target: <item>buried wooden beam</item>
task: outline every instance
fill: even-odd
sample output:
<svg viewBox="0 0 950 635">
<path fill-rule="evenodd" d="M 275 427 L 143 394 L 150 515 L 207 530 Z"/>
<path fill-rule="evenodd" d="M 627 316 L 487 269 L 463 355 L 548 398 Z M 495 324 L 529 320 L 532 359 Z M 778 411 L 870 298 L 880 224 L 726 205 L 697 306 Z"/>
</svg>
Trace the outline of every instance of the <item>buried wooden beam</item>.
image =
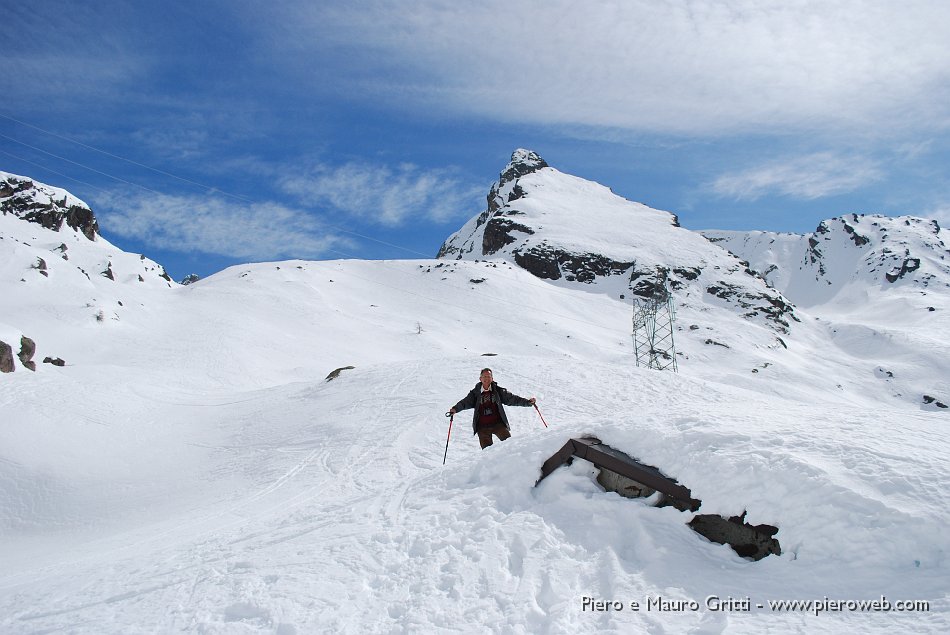
<svg viewBox="0 0 950 635">
<path fill-rule="evenodd" d="M 656 468 L 644 465 L 622 452 L 604 444 L 595 437 L 572 438 L 554 455 L 542 464 L 542 474 L 536 485 L 560 466 L 571 461 L 575 457 L 584 459 L 599 467 L 606 469 L 649 487 L 684 505 L 688 509 L 694 511 L 699 507 L 701 501 L 692 498 L 690 490 L 664 475 Z"/>
<path fill-rule="evenodd" d="M 692 498 L 690 489 L 661 473 L 657 468 L 645 465 L 621 451 L 604 444 L 594 436 L 571 439 L 542 465 L 541 475 L 535 486 L 562 465 L 571 463 L 574 457 L 585 459 L 601 469 L 598 482 L 607 489 L 628 497 L 648 496 L 655 490 L 665 495 L 658 505 L 672 505 L 682 511 L 698 511 L 702 501 Z M 745 512 L 739 517 L 726 518 L 716 515 L 698 514 L 688 523 L 691 528 L 711 541 L 721 544 L 728 544 L 741 556 L 757 560 L 771 554 L 781 554 L 779 542 L 773 536 L 778 532 L 778 528 L 768 525 L 751 525 L 745 522 Z"/>
</svg>

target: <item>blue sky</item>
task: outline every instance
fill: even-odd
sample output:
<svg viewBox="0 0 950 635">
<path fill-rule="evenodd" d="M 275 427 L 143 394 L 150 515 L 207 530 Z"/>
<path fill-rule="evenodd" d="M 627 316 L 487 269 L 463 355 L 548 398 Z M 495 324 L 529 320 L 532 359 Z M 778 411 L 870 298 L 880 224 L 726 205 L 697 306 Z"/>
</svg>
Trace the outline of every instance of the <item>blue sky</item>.
<svg viewBox="0 0 950 635">
<path fill-rule="evenodd" d="M 950 222 L 950 43 L 950 3 L 940 1 L 728 2 L 622 1 L 351 2 L 214 0 L 199 2 L 38 2 L 6 6 L 0 46 L 4 83 L 0 105 L 0 168 L 68 189 L 94 207 L 106 237 L 125 250 L 143 253 L 163 263 L 176 280 L 194 271 L 203 277 L 232 264 L 292 258 L 432 258 L 445 238 L 484 207 L 488 189 L 517 147 L 533 149 L 559 170 L 601 182 L 627 198 L 676 213 L 685 227 L 807 232 L 823 219 L 847 213 L 913 214 Z"/>
</svg>

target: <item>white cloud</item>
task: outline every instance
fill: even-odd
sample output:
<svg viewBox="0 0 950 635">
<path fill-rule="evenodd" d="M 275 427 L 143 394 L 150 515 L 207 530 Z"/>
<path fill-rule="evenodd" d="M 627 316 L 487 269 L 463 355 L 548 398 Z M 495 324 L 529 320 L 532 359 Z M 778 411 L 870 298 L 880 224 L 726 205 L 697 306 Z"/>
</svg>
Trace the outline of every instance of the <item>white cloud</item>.
<svg viewBox="0 0 950 635">
<path fill-rule="evenodd" d="M 312 72 L 314 82 L 352 97 L 355 93 L 440 114 L 445 110 L 509 121 L 596 126 L 665 133 L 716 134 L 748 130 L 851 130 L 875 135 L 905 126 L 946 127 L 950 121 L 950 46 L 945 27 L 950 23 L 950 3 L 911 0 L 907 2 L 738 0 L 730 2 L 658 2 L 651 0 L 599 3 L 552 0 L 545 2 L 499 0 L 471 3 L 419 0 L 409 9 L 402 3 L 370 0 L 346 3 L 285 2 L 265 18 L 280 22 L 283 33 L 268 40 L 286 62 L 286 47 L 293 47 L 299 60 L 312 60 L 312 52 L 332 57 L 339 72 L 327 79 L 327 64 Z"/>
<path fill-rule="evenodd" d="M 464 184 L 453 169 L 423 170 L 411 164 L 402 164 L 396 167 L 358 163 L 349 163 L 341 166 L 318 165 L 306 172 L 286 176 L 279 182 L 283 190 L 295 196 L 305 205 L 326 204 L 351 216 L 367 219 L 389 226 L 396 226 L 408 221 L 429 220 L 439 222 L 471 216 L 478 211 L 475 206 L 479 196 L 483 197 L 488 190 L 480 191 Z"/>
<path fill-rule="evenodd" d="M 303 258 L 316 258 L 341 245 L 349 245 L 348 241 L 330 232 L 311 215 L 276 203 L 248 203 L 201 196 L 144 195 L 123 193 L 96 202 L 105 232 L 141 241 L 153 247 L 180 252 L 197 252 L 229 256 L 240 259 L 267 260 L 284 257 Z"/>
<path fill-rule="evenodd" d="M 754 200 L 770 194 L 778 194 L 801 199 L 813 199 L 850 192 L 882 178 L 883 173 L 876 163 L 863 157 L 845 156 L 824 152 L 761 164 L 735 173 L 721 175 L 711 183 L 710 188 L 716 194 L 738 200 Z"/>
<path fill-rule="evenodd" d="M 933 209 L 924 215 L 925 217 L 937 220 L 941 227 L 950 229 L 950 204 L 946 204 L 944 205 L 938 206 Z"/>
</svg>

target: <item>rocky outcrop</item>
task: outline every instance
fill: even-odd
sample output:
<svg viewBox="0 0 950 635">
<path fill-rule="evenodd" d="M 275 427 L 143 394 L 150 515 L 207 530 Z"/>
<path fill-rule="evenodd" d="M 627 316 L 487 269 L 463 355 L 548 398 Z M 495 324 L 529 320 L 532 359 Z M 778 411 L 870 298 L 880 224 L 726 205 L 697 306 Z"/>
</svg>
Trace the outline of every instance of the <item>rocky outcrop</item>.
<svg viewBox="0 0 950 635">
<path fill-rule="evenodd" d="M 899 267 L 896 266 L 887 273 L 886 272 L 885 277 L 888 282 L 893 283 L 902 278 L 907 274 L 916 271 L 920 268 L 920 258 L 905 258 Z"/>
<path fill-rule="evenodd" d="M 32 339 L 22 335 L 21 340 L 21 348 L 18 357 L 23 366 L 32 371 L 36 371 L 36 364 L 32 360 L 32 358 L 35 353 L 36 347 L 35 343 Z"/>
<path fill-rule="evenodd" d="M 326 383 L 333 380 L 340 376 L 341 373 L 346 370 L 350 370 L 356 368 L 353 366 L 344 366 L 346 367 L 341 367 L 331 371 L 325 379 Z"/>
<path fill-rule="evenodd" d="M 65 362 L 62 358 L 57 358 L 45 357 L 42 363 L 47 363 L 59 367 L 65 366 Z"/>
<path fill-rule="evenodd" d="M 948 407 L 946 404 L 934 397 L 929 395 L 923 395 L 922 400 L 925 405 L 932 405 L 937 408 L 943 409 L 947 409 Z"/>
<path fill-rule="evenodd" d="M 518 239 L 513 232 L 519 232 L 528 235 L 536 233 L 530 228 L 504 217 L 495 217 L 488 221 L 484 231 L 482 246 L 482 253 L 487 256 L 495 254 L 507 245 L 515 243 Z"/>
<path fill-rule="evenodd" d="M 591 283 L 598 277 L 624 274 L 634 266 L 634 262 L 621 262 L 610 259 L 598 254 L 588 253 L 573 253 L 563 249 L 553 247 L 543 244 L 514 252 L 514 259 L 517 264 L 539 278 L 555 280 L 563 278 L 568 281 Z"/>
<path fill-rule="evenodd" d="M 26 221 L 35 223 L 54 231 L 60 231 L 64 225 L 83 234 L 88 240 L 95 240 L 99 232 L 98 222 L 92 210 L 84 203 L 63 190 L 0 171 L 0 212 L 16 216 Z"/>
<path fill-rule="evenodd" d="M 537 171 L 548 166 L 547 162 L 536 153 L 532 151 L 524 149 L 518 149 L 513 152 L 510 161 L 508 165 L 500 175 L 499 184 L 502 187 L 508 183 L 526 175 Z M 510 197 L 509 201 L 514 199 Z"/>
<path fill-rule="evenodd" d="M 14 372 L 15 368 L 13 352 L 11 346 L 5 342 L 0 341 L 0 372 L 7 373 Z"/>
</svg>

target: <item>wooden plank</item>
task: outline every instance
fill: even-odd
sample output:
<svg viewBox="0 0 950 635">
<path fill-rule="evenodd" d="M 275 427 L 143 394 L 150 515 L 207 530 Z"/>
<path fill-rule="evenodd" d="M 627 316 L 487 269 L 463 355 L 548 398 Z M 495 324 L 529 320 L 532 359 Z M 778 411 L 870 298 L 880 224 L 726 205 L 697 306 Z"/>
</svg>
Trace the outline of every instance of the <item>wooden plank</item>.
<svg viewBox="0 0 950 635">
<path fill-rule="evenodd" d="M 587 460 L 599 467 L 610 470 L 665 494 L 672 498 L 685 503 L 692 509 L 697 509 L 701 502 L 692 498 L 690 490 L 662 474 L 655 468 L 643 465 L 628 455 L 605 444 L 593 437 L 583 437 L 570 440 L 554 455 L 543 464 L 541 477 L 538 483 L 559 467 L 570 460 L 574 456 Z"/>
</svg>

